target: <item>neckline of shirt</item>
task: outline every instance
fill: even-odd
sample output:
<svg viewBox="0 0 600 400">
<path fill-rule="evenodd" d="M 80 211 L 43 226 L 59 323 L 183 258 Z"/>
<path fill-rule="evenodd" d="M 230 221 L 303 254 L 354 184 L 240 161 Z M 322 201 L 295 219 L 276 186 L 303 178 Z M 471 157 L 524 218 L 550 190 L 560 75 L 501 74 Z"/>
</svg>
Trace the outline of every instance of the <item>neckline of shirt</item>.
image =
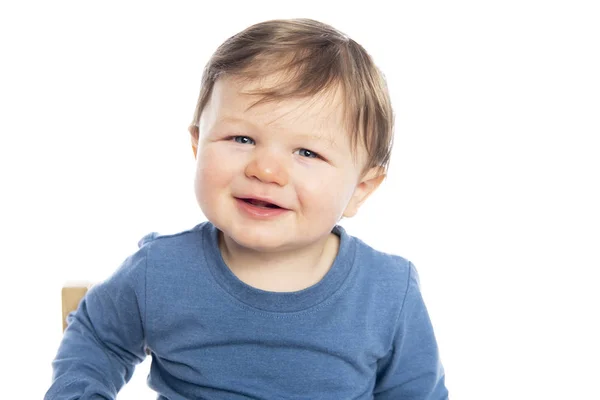
<svg viewBox="0 0 600 400">
<path fill-rule="evenodd" d="M 332 229 L 332 233 L 338 235 L 340 239 L 338 252 L 330 269 L 320 281 L 313 285 L 300 291 L 290 292 L 274 292 L 262 290 L 251 286 L 240 280 L 229 268 L 224 261 L 218 246 L 218 238 L 219 230 L 212 223 L 208 222 L 204 224 L 203 235 L 203 245 L 209 270 L 216 281 L 223 289 L 233 297 L 246 305 L 263 311 L 287 313 L 305 310 L 320 304 L 334 294 L 343 284 L 353 267 L 356 244 L 352 237 L 348 235 L 342 227 L 337 225 Z"/>
</svg>

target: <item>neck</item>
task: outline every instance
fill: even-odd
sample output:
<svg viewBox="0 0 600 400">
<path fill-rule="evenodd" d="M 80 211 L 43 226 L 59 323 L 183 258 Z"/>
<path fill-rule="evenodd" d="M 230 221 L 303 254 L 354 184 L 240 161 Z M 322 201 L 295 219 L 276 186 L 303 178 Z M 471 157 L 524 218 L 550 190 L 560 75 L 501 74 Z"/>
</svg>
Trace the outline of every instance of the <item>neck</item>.
<svg viewBox="0 0 600 400">
<path fill-rule="evenodd" d="M 320 281 L 330 269 L 339 249 L 339 237 L 332 232 L 320 240 L 308 246 L 287 251 L 271 252 L 260 252 L 240 246 L 229 237 L 219 231 L 219 248 L 225 262 L 233 273 L 243 282 L 258 289 L 276 292 L 289 292 L 301 290 L 311 286 Z"/>
</svg>

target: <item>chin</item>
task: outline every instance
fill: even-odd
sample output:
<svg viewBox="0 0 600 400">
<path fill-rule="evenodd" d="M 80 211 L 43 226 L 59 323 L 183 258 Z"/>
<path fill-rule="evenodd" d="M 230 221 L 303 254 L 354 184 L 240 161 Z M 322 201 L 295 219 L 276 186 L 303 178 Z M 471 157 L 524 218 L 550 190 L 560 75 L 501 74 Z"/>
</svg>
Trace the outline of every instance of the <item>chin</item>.
<svg viewBox="0 0 600 400">
<path fill-rule="evenodd" d="M 228 236 L 230 238 L 240 246 L 257 251 L 264 252 L 272 252 L 285 249 L 287 247 L 292 247 L 286 241 L 280 232 L 274 231 L 272 229 L 267 230 L 258 228 L 250 229 L 243 227 L 238 227 L 241 229 L 235 229 L 231 230 L 227 229 L 221 229 L 224 235 Z"/>
</svg>

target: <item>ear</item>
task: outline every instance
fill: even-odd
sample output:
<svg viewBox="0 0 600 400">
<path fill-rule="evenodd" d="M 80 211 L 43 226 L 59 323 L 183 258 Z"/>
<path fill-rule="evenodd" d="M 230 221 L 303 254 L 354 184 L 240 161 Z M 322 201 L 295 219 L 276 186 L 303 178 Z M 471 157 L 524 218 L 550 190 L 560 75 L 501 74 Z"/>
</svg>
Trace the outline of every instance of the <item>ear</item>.
<svg viewBox="0 0 600 400">
<path fill-rule="evenodd" d="M 366 173 L 358 184 L 343 214 L 344 217 L 352 217 L 356 215 L 360 207 L 366 200 L 380 185 L 386 176 L 382 168 L 376 167 L 371 169 Z"/>
<path fill-rule="evenodd" d="M 191 143 L 193 151 L 194 157 L 195 159 L 197 156 L 197 152 L 199 136 L 199 127 L 193 124 L 188 127 L 188 131 L 190 132 L 191 138 Z"/>
</svg>

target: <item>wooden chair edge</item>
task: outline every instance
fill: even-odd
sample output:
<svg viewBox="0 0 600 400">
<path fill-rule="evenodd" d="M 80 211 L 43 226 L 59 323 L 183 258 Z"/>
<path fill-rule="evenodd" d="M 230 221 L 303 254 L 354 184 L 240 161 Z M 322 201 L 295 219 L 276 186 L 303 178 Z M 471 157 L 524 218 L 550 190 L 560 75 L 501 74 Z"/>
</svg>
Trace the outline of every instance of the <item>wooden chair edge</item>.
<svg viewBox="0 0 600 400">
<path fill-rule="evenodd" d="M 87 292 L 93 285 L 91 282 L 69 282 L 64 284 L 61 291 L 62 305 L 62 323 L 63 333 L 67 326 L 67 316 L 78 308 L 79 304 Z"/>
</svg>

